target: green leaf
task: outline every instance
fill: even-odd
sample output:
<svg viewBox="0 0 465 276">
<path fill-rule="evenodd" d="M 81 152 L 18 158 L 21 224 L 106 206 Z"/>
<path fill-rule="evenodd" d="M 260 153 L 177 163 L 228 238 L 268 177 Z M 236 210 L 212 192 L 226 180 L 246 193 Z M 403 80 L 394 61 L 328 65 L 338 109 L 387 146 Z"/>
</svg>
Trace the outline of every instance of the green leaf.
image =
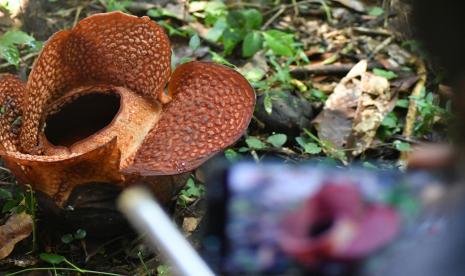
<svg viewBox="0 0 465 276">
<path fill-rule="evenodd" d="M 71 243 L 74 239 L 72 234 L 66 234 L 61 237 L 61 241 L 66 244 L 67 244 Z"/>
<path fill-rule="evenodd" d="M 205 8 L 205 11 L 210 14 L 217 15 L 223 14 L 227 9 L 226 5 L 221 1 L 207 1 Z"/>
<path fill-rule="evenodd" d="M 212 56 L 212 61 L 229 66 L 235 68 L 235 65 L 231 63 L 222 56 L 219 54 L 213 51 L 209 51 L 209 52 Z"/>
<path fill-rule="evenodd" d="M 398 123 L 398 119 L 395 113 L 393 112 L 391 112 L 385 117 L 381 123 L 381 125 L 390 128 L 396 128 Z"/>
<path fill-rule="evenodd" d="M 30 50 L 34 52 L 38 52 L 39 51 L 43 48 L 44 42 L 40 41 L 33 41 L 28 44 L 29 46 L 30 44 Z"/>
<path fill-rule="evenodd" d="M 246 35 L 242 44 L 242 53 L 243 57 L 250 57 L 252 56 L 261 49 L 262 49 L 263 44 L 263 40 L 262 35 L 260 32 L 256 31 L 251 31 L 253 32 L 250 32 Z"/>
<path fill-rule="evenodd" d="M 224 54 L 227 55 L 231 54 L 234 49 L 238 43 L 243 39 L 242 35 L 237 30 L 233 29 L 226 29 L 223 34 Z"/>
<path fill-rule="evenodd" d="M 305 152 L 311 154 L 318 154 L 322 151 L 321 147 L 316 144 L 317 143 L 309 142 L 311 143 L 307 143 L 304 148 Z"/>
<path fill-rule="evenodd" d="M 405 99 L 399 99 L 396 103 L 396 107 L 407 108 L 408 108 L 409 104 L 409 100 Z"/>
<path fill-rule="evenodd" d="M 183 64 L 189 62 L 193 60 L 193 58 L 189 57 L 183 57 L 176 63 L 181 64 Z"/>
<path fill-rule="evenodd" d="M 161 20 L 156 22 L 163 27 L 168 31 L 168 35 L 171 36 L 176 35 L 180 36 L 185 37 L 187 36 L 187 32 L 174 27 L 167 22 L 168 21 Z"/>
<path fill-rule="evenodd" d="M 229 66 L 235 68 L 235 67 L 236 66 L 231 63 L 225 58 L 221 55 L 213 51 L 209 51 L 209 52 L 212 56 L 212 61 Z"/>
<path fill-rule="evenodd" d="M 311 92 L 311 100 L 314 101 L 325 102 L 327 100 L 328 96 L 323 92 L 317 89 L 311 89 L 310 94 Z"/>
<path fill-rule="evenodd" d="M 244 26 L 247 31 L 259 29 L 262 25 L 263 20 L 262 13 L 255 9 L 248 9 L 242 11 L 243 18 L 245 19 L 245 26 Z"/>
<path fill-rule="evenodd" d="M 235 150 L 231 149 L 227 149 L 224 153 L 226 158 L 231 162 L 237 161 L 238 160 L 240 156 Z"/>
<path fill-rule="evenodd" d="M 402 152 L 408 152 L 412 150 L 412 149 L 409 143 L 404 142 L 397 140 L 393 142 L 394 147 L 399 151 Z"/>
<path fill-rule="evenodd" d="M 242 30 L 247 32 L 253 30 L 257 30 L 261 27 L 263 19 L 262 14 L 258 10 L 254 9 L 247 9 L 243 10 L 234 10 L 229 12 L 227 16 L 227 22 L 230 27 L 236 29 Z"/>
<path fill-rule="evenodd" d="M 263 33 L 266 45 L 274 54 L 282 56 L 293 56 L 294 52 L 293 48 L 294 40 L 294 35 L 286 33 L 281 31 L 275 30 L 269 30 Z"/>
<path fill-rule="evenodd" d="M 20 55 L 19 51 L 15 46 L 11 45 L 5 47 L 0 44 L 0 54 L 8 63 L 13 65 L 18 66 L 20 59 Z"/>
<path fill-rule="evenodd" d="M 22 213 L 26 211 L 26 206 L 21 204 L 22 205 L 17 205 L 17 206 L 11 209 L 11 211 L 17 214 L 18 214 Z"/>
<path fill-rule="evenodd" d="M 247 144 L 249 148 L 254 149 L 258 149 L 258 150 L 266 148 L 266 145 L 261 141 L 255 137 L 254 137 L 251 136 L 246 139 L 246 144 Z"/>
<path fill-rule="evenodd" d="M 80 240 L 85 238 L 87 234 L 87 232 L 83 229 L 80 229 L 76 230 L 76 231 L 74 235 L 74 238 Z"/>
<path fill-rule="evenodd" d="M 19 204 L 19 202 L 15 200 L 9 200 L 3 205 L 2 209 L 2 213 L 5 213 L 9 212 Z"/>
<path fill-rule="evenodd" d="M 228 26 L 226 22 L 225 18 L 219 18 L 215 23 L 212 29 L 209 30 L 206 36 L 207 39 L 213 41 L 213 42 L 217 42 L 221 37 Z"/>
<path fill-rule="evenodd" d="M 160 276 L 167 276 L 171 275 L 171 268 L 169 266 L 165 265 L 159 265 L 157 268 L 157 275 Z"/>
<path fill-rule="evenodd" d="M 242 72 L 245 78 L 250 82 L 256 82 L 260 81 L 265 75 L 266 73 L 263 69 L 256 67 L 254 67 L 249 70 L 244 72 Z"/>
<path fill-rule="evenodd" d="M 279 148 L 283 146 L 285 144 L 287 140 L 287 136 L 284 134 L 276 134 L 272 135 L 267 138 L 267 142 L 274 146 L 275 148 Z"/>
<path fill-rule="evenodd" d="M 362 163 L 362 166 L 367 169 L 372 170 L 378 170 L 379 168 L 375 165 L 374 164 L 367 161 L 366 161 Z"/>
<path fill-rule="evenodd" d="M 34 38 L 26 33 L 21 31 L 7 31 L 0 39 L 0 45 L 6 46 L 17 45 L 28 44 L 34 41 Z"/>
<path fill-rule="evenodd" d="M 250 149 L 247 147 L 240 147 L 238 150 L 238 152 L 243 153 L 248 152 Z"/>
<path fill-rule="evenodd" d="M 148 9 L 147 15 L 153 18 L 166 17 L 171 17 L 176 18 L 176 15 L 170 11 L 165 9 L 150 9 L 149 11 Z"/>
<path fill-rule="evenodd" d="M 185 189 L 181 191 L 181 194 L 188 198 L 193 197 L 200 197 L 203 191 L 203 187 L 199 185 L 199 186 L 196 185 L 194 180 L 191 178 L 189 178 L 186 184 L 186 185 Z"/>
<path fill-rule="evenodd" d="M 397 74 L 391 71 L 387 70 L 380 69 L 378 68 L 374 68 L 373 71 L 374 74 L 378 76 L 384 77 L 389 80 L 392 79 L 397 78 L 398 76 Z"/>
<path fill-rule="evenodd" d="M 269 114 L 273 113 L 272 112 L 272 108 L 273 108 L 271 96 L 267 93 L 266 93 L 264 97 L 264 105 L 265 111 Z"/>
<path fill-rule="evenodd" d="M 126 7 L 133 1 L 131 0 L 107 0 L 106 6 L 107 12 L 116 11 L 120 11 L 127 12 Z"/>
<path fill-rule="evenodd" d="M 56 265 L 61 263 L 65 261 L 66 260 L 64 256 L 59 255 L 50 253 L 41 253 L 39 256 L 41 260 L 42 260 L 51 264 Z"/>
<path fill-rule="evenodd" d="M 6 190 L 2 188 L 0 188 L 0 199 L 12 199 L 13 196 L 12 196 L 11 192 Z"/>
<path fill-rule="evenodd" d="M 376 17 L 378 17 L 384 14 L 384 9 L 383 9 L 380 7 L 373 7 L 368 10 L 368 15 Z"/>
<path fill-rule="evenodd" d="M 296 137 L 295 139 L 299 145 L 303 148 L 306 153 L 313 154 L 318 154 L 322 151 L 321 147 L 317 144 L 312 142 L 306 142 L 304 138 L 300 137 Z"/>
<path fill-rule="evenodd" d="M 190 49 L 193 51 L 197 50 L 200 46 L 200 39 L 198 35 L 199 34 L 195 34 L 190 38 L 189 45 Z"/>
</svg>

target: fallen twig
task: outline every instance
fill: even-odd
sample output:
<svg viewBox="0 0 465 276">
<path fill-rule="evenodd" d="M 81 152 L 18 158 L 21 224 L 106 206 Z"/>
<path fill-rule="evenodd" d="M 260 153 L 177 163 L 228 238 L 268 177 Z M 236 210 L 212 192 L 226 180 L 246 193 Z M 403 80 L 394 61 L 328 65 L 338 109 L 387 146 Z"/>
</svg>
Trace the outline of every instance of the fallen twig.
<svg viewBox="0 0 465 276">
<path fill-rule="evenodd" d="M 383 29 L 374 29 L 363 27 L 352 27 L 352 29 L 353 31 L 361 34 L 377 36 L 377 35 L 384 36 L 393 36 L 393 35 L 390 31 Z"/>
<path fill-rule="evenodd" d="M 269 26 L 273 22 L 286 10 L 286 8 L 283 4 L 280 9 L 261 27 L 261 30 L 266 30 Z"/>
<path fill-rule="evenodd" d="M 344 75 L 348 73 L 355 65 L 355 63 L 348 63 L 344 64 L 313 64 L 302 66 L 298 66 L 292 67 L 290 72 L 293 77 L 303 77 L 309 74 L 320 75 Z M 379 68 L 385 68 L 382 64 L 378 62 L 369 62 L 368 65 L 368 69 Z M 392 70 L 395 71 L 397 70 Z"/>
<path fill-rule="evenodd" d="M 371 59 L 372 58 L 379 52 L 386 47 L 393 41 L 394 38 L 395 37 L 391 36 L 387 38 L 374 49 L 372 53 L 369 54 L 369 58 Z"/>
</svg>

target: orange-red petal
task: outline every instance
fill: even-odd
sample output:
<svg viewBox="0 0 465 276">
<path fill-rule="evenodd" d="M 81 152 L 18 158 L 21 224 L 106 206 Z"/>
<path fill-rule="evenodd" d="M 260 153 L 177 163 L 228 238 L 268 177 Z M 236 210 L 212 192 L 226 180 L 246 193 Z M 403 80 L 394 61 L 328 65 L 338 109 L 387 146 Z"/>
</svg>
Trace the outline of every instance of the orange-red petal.
<svg viewBox="0 0 465 276">
<path fill-rule="evenodd" d="M 73 29 L 59 32 L 52 37 L 44 47 L 31 72 L 27 86 L 28 94 L 25 102 L 24 121 L 21 133 L 21 144 L 25 152 L 30 152 L 37 145 L 37 136 L 45 107 L 52 102 L 74 88 L 81 86 L 100 84 L 123 86 L 149 98 L 156 100 L 168 81 L 170 73 L 170 46 L 168 38 L 161 27 L 147 17 L 140 18 L 119 12 L 93 15 L 79 22 Z"/>
<path fill-rule="evenodd" d="M 82 154 L 50 156 L 29 155 L 16 152 L 2 152 L 0 153 L 20 182 L 33 186 L 35 190 L 41 191 L 52 198 L 60 207 L 66 200 L 73 189 L 80 185 L 96 182 L 104 183 L 121 184 L 123 179 L 119 171 L 120 152 L 117 147 L 116 137 L 112 140 L 94 149 Z"/>
<path fill-rule="evenodd" d="M 144 175 L 158 175 L 175 174 L 191 170 L 203 162 L 217 152 L 233 143 L 240 137 L 247 127 L 252 116 L 255 103 L 255 94 L 252 88 L 244 77 L 234 70 L 218 64 L 202 62 L 191 62 L 179 66 L 173 74 L 168 88 L 174 99 L 164 109 L 160 120 L 147 136 L 136 154 L 133 165 L 124 170 L 129 173 L 138 173 Z"/>
<path fill-rule="evenodd" d="M 21 118 L 23 109 L 22 108 L 22 102 L 25 95 L 25 85 L 17 78 L 11 75 L 4 75 L 0 80 L 0 145 L 4 150 L 13 151 L 17 150 Z"/>
</svg>

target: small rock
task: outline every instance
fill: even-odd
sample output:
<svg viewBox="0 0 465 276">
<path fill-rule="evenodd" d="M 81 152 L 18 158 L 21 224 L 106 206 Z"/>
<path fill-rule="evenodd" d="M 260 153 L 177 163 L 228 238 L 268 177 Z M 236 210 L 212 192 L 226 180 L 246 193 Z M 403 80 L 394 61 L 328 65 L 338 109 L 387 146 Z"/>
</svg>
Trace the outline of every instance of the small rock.
<svg viewBox="0 0 465 276">
<path fill-rule="evenodd" d="M 264 95 L 259 95 L 257 99 L 257 110 L 255 114 L 258 120 L 264 123 L 266 129 L 272 132 L 296 133 L 300 132 L 303 128 L 311 128 L 311 120 L 315 117 L 311 103 L 303 97 L 296 96 L 290 93 L 282 93 L 278 95 L 271 95 L 272 107 L 272 113 L 268 114 L 264 107 Z"/>
</svg>

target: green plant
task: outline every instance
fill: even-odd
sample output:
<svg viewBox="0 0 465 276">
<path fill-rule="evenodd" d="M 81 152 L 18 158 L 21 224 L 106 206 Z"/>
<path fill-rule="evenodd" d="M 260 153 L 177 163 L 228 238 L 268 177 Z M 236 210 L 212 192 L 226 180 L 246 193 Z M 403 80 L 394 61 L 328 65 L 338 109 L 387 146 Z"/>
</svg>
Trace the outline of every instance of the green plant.
<svg viewBox="0 0 465 276">
<path fill-rule="evenodd" d="M 289 66 L 296 60 L 291 57 L 285 62 L 281 65 L 277 60 L 275 56 L 272 55 L 268 57 L 268 60 L 272 65 L 274 69 L 274 73 L 270 76 L 262 81 L 253 82 L 252 85 L 259 91 L 263 93 L 264 97 L 264 106 L 265 110 L 268 114 L 272 114 L 273 104 L 272 97 L 277 96 L 285 91 L 289 91 L 293 90 L 292 79 L 290 72 Z"/>
<path fill-rule="evenodd" d="M 388 113 L 383 120 L 378 130 L 377 135 L 381 140 L 385 140 L 385 139 L 401 132 L 404 124 L 403 121 L 399 120 L 397 113 L 395 111 L 391 111 L 393 112 Z"/>
<path fill-rule="evenodd" d="M 27 46 L 29 51 L 37 51 L 41 49 L 42 43 L 38 42 L 31 36 L 21 31 L 9 31 L 5 33 L 0 37 L 0 57 L 4 58 L 8 63 L 17 66 L 19 65 L 20 58 L 20 54 L 18 46 Z"/>
<path fill-rule="evenodd" d="M 169 266 L 165 265 L 159 265 L 157 268 L 157 275 L 160 276 L 167 276 L 172 275 L 171 270 L 171 268 Z"/>
<path fill-rule="evenodd" d="M 132 2 L 132 0 L 100 0 L 101 4 L 106 8 L 107 12 L 115 11 L 119 11 L 128 12 L 126 8 L 127 8 L 128 4 L 129 6 Z"/>
<path fill-rule="evenodd" d="M 270 136 L 269 136 L 266 141 L 273 146 L 273 147 L 278 148 L 282 147 L 286 142 L 287 140 L 287 136 L 284 134 L 274 134 Z"/>
<path fill-rule="evenodd" d="M 137 254 L 138 257 L 140 261 L 143 266 L 145 272 L 147 276 L 151 275 L 151 274 L 143 258 L 143 255 L 141 251 L 140 250 Z"/>
<path fill-rule="evenodd" d="M 121 274 L 117 274 L 113 273 L 96 271 L 84 269 L 80 268 L 65 258 L 64 256 L 50 253 L 41 253 L 39 256 L 41 260 L 42 260 L 52 265 L 52 267 L 41 267 L 29 268 L 14 272 L 5 274 L 5 276 L 22 275 L 28 272 L 33 272 L 42 271 L 47 272 L 53 271 L 54 275 L 58 275 L 56 271 L 62 271 L 75 272 L 81 274 L 91 274 L 113 276 L 121 276 Z M 67 268 L 57 267 L 55 266 L 63 263 L 68 265 L 72 268 Z"/>
<path fill-rule="evenodd" d="M 3 206 L 2 207 L 1 211 L 3 214 L 8 213 L 19 213 L 23 212 L 27 210 L 25 199 L 26 199 L 26 195 L 22 190 L 18 189 L 17 189 L 13 192 L 8 191 L 4 189 L 0 188 L 0 199 L 6 200 Z"/>
<path fill-rule="evenodd" d="M 313 102 L 318 102 L 325 103 L 328 97 L 328 95 L 321 91 L 317 89 L 312 88 L 310 91 L 310 100 Z"/>
<path fill-rule="evenodd" d="M 393 142 L 395 149 L 401 152 L 407 152 L 412 151 L 412 149 L 409 143 L 403 142 L 399 140 L 397 140 Z"/>
<path fill-rule="evenodd" d="M 368 9 L 368 15 L 376 17 L 378 17 L 384 14 L 384 9 L 383 9 L 380 7 L 374 6 L 376 7 L 372 7 Z"/>
<path fill-rule="evenodd" d="M 417 114 L 418 118 L 415 120 L 414 129 L 414 134 L 417 136 L 421 136 L 431 132 L 431 130 L 437 123 L 441 123 L 445 124 L 451 117 L 450 108 L 440 106 L 439 98 L 430 92 L 426 93 L 424 89 L 418 97 L 411 97 L 411 99 L 415 100 L 417 105 Z"/>
<path fill-rule="evenodd" d="M 266 144 L 256 137 L 250 136 L 248 137 L 247 137 L 245 141 L 248 147 L 248 149 L 255 150 L 259 150 L 264 149 L 267 147 Z M 244 152 L 244 149 L 243 150 Z"/>
<path fill-rule="evenodd" d="M 241 155 L 238 153 L 233 149 L 226 149 L 224 153 L 225 157 L 231 162 L 234 162 L 240 159 L 241 159 Z"/>
<path fill-rule="evenodd" d="M 374 68 L 373 71 L 374 74 L 378 76 L 384 77 L 389 80 L 392 79 L 397 78 L 398 76 L 397 74 L 391 71 L 378 68 Z"/>
<path fill-rule="evenodd" d="M 199 2 L 191 2 L 190 7 L 199 11 L 192 13 L 197 17 L 203 19 L 205 24 L 212 27 L 207 34 L 206 38 L 214 42 L 219 42 L 223 44 L 224 48 L 224 55 L 230 55 L 237 46 L 241 45 L 242 57 L 250 57 L 262 49 L 271 50 L 275 55 L 282 56 L 293 56 L 296 52 L 294 48 L 296 44 L 294 40 L 294 35 L 278 30 L 269 30 L 265 31 L 261 30 L 263 20 L 262 13 L 256 9 L 250 9 L 228 10 L 226 6 L 221 2 L 214 1 L 205 3 Z"/>
<path fill-rule="evenodd" d="M 205 187 L 199 183 L 197 186 L 193 178 L 189 178 L 186 184 L 185 188 L 180 191 L 177 202 L 178 205 L 184 208 L 187 207 L 188 204 L 193 202 L 197 199 L 203 196 L 205 192 Z"/>
<path fill-rule="evenodd" d="M 297 137 L 301 139 L 296 139 L 297 143 L 303 148 L 305 152 L 312 154 L 317 154 L 323 151 L 330 157 L 340 161 L 345 164 L 347 163 L 347 158 L 346 153 L 342 150 L 335 148 L 333 144 L 329 141 L 319 139 L 319 138 L 308 130 L 304 128 L 304 133 L 309 137 L 307 138 Z"/>
<path fill-rule="evenodd" d="M 81 229 L 79 229 L 73 234 L 69 233 L 64 235 L 61 237 L 61 241 L 66 244 L 68 244 L 72 242 L 77 240 L 81 240 L 85 238 L 87 234 L 85 230 Z"/>
<path fill-rule="evenodd" d="M 312 154 L 312 155 L 321 153 L 322 149 L 321 148 L 318 144 L 314 142 L 310 139 L 302 137 L 296 137 L 295 140 L 304 151 L 306 153 Z"/>
</svg>

